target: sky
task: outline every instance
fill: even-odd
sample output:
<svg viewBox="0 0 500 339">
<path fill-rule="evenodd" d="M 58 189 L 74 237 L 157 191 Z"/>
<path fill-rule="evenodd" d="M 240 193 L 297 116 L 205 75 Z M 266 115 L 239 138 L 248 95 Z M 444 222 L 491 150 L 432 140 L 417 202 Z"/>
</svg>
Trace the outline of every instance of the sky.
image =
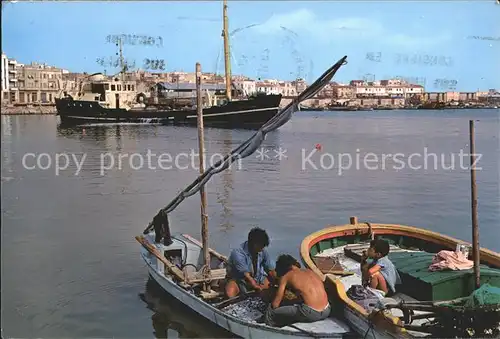
<svg viewBox="0 0 500 339">
<path fill-rule="evenodd" d="M 270 78 L 288 80 L 299 78 L 312 82 L 339 59 L 346 55 L 348 62 L 335 76 L 334 81 L 345 82 L 357 79 L 378 80 L 399 77 L 424 85 L 427 91 L 473 91 L 500 88 L 500 6 L 492 0 L 458 1 L 410 1 L 404 0 L 382 1 L 228 1 L 228 8 L 232 73 L 245 75 L 255 79 Z M 102 60 L 116 59 L 118 50 L 115 44 L 107 41 L 109 35 L 153 36 L 156 45 L 132 44 L 125 41 L 123 48 L 124 58 L 135 68 L 156 67 L 145 59 L 162 60 L 165 71 L 194 71 L 196 62 L 200 62 L 203 71 L 224 74 L 222 27 L 222 1 L 111 1 L 107 2 L 91 1 L 29 1 L 2 2 L 2 52 L 22 63 L 40 62 L 78 72 L 116 74 L 119 68 L 107 65 L 103 66 Z"/>
</svg>

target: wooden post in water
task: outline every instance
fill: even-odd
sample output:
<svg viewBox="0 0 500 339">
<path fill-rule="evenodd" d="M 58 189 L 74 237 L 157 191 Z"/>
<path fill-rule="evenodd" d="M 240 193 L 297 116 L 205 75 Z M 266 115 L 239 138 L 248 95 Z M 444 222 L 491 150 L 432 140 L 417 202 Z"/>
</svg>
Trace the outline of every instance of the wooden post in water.
<svg viewBox="0 0 500 339">
<path fill-rule="evenodd" d="M 205 171 L 204 164 L 204 138 L 203 115 L 203 100 L 201 90 L 201 67 L 200 63 L 196 63 L 196 85 L 197 107 L 197 122 L 198 128 L 199 150 L 199 155 L 200 175 Z M 206 271 L 205 271 L 208 276 L 210 275 L 210 260 L 208 240 L 208 217 L 206 213 L 207 198 L 204 185 L 200 188 L 201 204 L 201 222 L 202 226 L 201 231 L 202 237 L 203 253 L 204 263 Z M 205 291 L 208 292 L 210 288 L 210 284 L 204 284 Z"/>
<path fill-rule="evenodd" d="M 470 131 L 470 159 L 471 187 L 471 197 L 472 219 L 472 241 L 473 259 L 474 265 L 475 285 L 476 289 L 480 287 L 480 255 L 479 238 L 479 234 L 477 212 L 477 195 L 476 186 L 475 165 L 476 157 L 475 153 L 474 134 L 474 121 L 470 119 L 469 123 Z"/>
</svg>

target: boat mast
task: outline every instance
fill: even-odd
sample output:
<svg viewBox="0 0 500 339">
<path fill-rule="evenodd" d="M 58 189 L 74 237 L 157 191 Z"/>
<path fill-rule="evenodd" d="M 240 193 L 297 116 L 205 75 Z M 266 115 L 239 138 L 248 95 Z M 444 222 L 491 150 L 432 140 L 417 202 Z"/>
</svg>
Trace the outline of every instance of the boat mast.
<svg viewBox="0 0 500 339">
<path fill-rule="evenodd" d="M 118 38 L 119 54 L 120 72 L 122 83 L 124 80 L 124 74 L 125 70 L 123 58 L 122 42 L 121 37 Z"/>
<path fill-rule="evenodd" d="M 201 89 L 201 67 L 200 63 L 196 63 L 196 84 L 197 106 L 197 122 L 198 128 L 199 150 L 199 168 L 200 174 L 203 174 L 205 170 L 204 165 L 204 142 L 203 109 L 203 103 Z M 204 185 L 200 187 L 201 207 L 201 221 L 202 245 L 204 264 L 204 273 L 208 278 L 210 275 L 210 260 L 208 240 L 208 217 L 206 211 L 207 199 Z M 210 284 L 205 281 L 204 286 L 205 293 L 210 291 Z"/>
<path fill-rule="evenodd" d="M 229 102 L 232 98 L 231 93 L 231 75 L 230 52 L 229 40 L 228 29 L 227 5 L 227 0 L 223 0 L 223 30 L 222 34 L 224 39 L 224 48 L 225 70 L 226 97 Z"/>
</svg>

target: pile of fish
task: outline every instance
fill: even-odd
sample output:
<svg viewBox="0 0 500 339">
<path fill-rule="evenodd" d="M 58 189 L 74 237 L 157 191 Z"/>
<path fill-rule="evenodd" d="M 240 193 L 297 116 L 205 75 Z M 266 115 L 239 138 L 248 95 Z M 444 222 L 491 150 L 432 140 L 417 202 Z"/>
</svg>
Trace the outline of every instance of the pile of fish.
<svg viewBox="0 0 500 339">
<path fill-rule="evenodd" d="M 226 306 L 221 310 L 223 311 L 245 321 L 256 322 L 257 319 L 261 318 L 266 311 L 268 305 L 261 298 L 257 297 L 251 297 L 237 303 Z"/>
</svg>

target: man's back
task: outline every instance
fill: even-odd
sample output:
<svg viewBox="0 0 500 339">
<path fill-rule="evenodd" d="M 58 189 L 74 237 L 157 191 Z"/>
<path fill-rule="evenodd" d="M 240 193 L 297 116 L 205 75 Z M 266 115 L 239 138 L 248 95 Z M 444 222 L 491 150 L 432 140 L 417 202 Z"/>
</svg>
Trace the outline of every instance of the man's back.
<svg viewBox="0 0 500 339">
<path fill-rule="evenodd" d="M 295 258 L 290 255 L 284 254 L 279 256 L 276 263 L 276 271 L 277 275 L 280 279 L 279 286 L 274 299 L 270 305 L 265 315 L 265 323 L 270 326 L 284 326 L 299 322 L 313 322 L 325 319 L 330 315 L 331 309 L 325 289 L 322 280 L 312 271 L 308 269 L 301 269 L 300 265 Z M 303 299 L 303 303 L 296 303 L 292 305 L 281 305 L 287 287 Z"/>
<path fill-rule="evenodd" d="M 308 269 L 302 270 L 290 270 L 284 278 L 286 277 L 288 286 L 295 292 L 301 296 L 305 304 L 316 310 L 321 311 L 328 305 L 328 297 L 324 287 L 324 285 L 320 278 L 312 271 Z"/>
</svg>

